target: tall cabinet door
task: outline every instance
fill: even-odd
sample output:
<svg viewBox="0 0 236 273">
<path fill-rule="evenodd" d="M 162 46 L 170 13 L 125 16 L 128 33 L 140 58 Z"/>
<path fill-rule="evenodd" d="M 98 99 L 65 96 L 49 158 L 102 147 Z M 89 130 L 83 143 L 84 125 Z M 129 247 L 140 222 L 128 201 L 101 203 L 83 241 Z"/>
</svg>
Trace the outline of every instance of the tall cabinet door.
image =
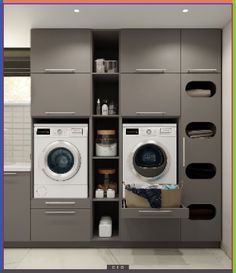
<svg viewBox="0 0 236 273">
<path fill-rule="evenodd" d="M 190 219 L 181 219 L 181 241 L 221 241 L 221 179 L 222 174 L 221 169 L 221 75 L 215 74 L 184 74 L 181 80 L 181 134 L 182 140 L 180 144 L 180 173 L 183 184 L 183 202 L 184 206 L 189 207 Z"/>
<path fill-rule="evenodd" d="M 56 116 L 60 117 L 75 116 L 89 116 L 91 112 L 91 75 L 87 74 L 32 74 L 31 79 L 32 79 L 31 88 L 31 115 L 34 117 L 48 116 L 49 117 Z"/>
<path fill-rule="evenodd" d="M 91 59 L 92 52 L 91 31 L 87 30 L 75 29 L 33 29 L 31 32 L 31 73 L 40 72 L 60 72 L 64 73 L 72 71 L 79 73 L 87 73 L 91 72 L 92 62 L 92 57 Z"/>
<path fill-rule="evenodd" d="M 180 30 L 174 29 L 152 29 L 138 30 L 132 29 L 134 30 L 122 30 L 120 36 L 120 71 L 125 73 L 142 72 L 146 73 L 171 72 L 180 72 Z"/>
<path fill-rule="evenodd" d="M 217 29 L 182 29 L 181 32 L 181 72 L 206 73 L 213 72 L 221 72 L 221 30 Z"/>
<path fill-rule="evenodd" d="M 5 172 L 4 175 L 4 241 L 9 242 L 24 242 L 30 240 L 30 173 L 21 173 Z"/>
</svg>

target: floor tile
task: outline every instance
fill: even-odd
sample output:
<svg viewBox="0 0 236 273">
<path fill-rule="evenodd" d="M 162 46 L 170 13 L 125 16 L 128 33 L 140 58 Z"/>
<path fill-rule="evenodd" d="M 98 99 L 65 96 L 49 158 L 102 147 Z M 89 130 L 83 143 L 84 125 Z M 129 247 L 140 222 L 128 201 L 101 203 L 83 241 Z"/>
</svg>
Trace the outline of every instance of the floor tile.
<svg viewBox="0 0 236 273">
<path fill-rule="evenodd" d="M 25 248 L 5 248 L 4 251 L 4 264 L 15 263 L 22 261 L 23 259 L 27 254 L 30 250 L 31 249 Z"/>
</svg>

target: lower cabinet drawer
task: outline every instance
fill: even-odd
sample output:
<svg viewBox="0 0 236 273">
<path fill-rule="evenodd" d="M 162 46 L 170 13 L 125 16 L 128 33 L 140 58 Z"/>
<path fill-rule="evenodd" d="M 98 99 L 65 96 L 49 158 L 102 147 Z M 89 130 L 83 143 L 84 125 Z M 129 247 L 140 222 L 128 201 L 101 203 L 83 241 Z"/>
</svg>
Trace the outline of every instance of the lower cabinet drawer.
<svg viewBox="0 0 236 273">
<path fill-rule="evenodd" d="M 184 207 L 179 207 L 181 208 L 163 208 L 157 209 L 149 208 L 151 209 L 143 208 L 145 209 L 139 208 L 140 209 L 134 208 L 122 208 L 121 211 L 121 218 L 133 219 L 142 218 L 167 218 L 171 219 L 176 218 L 185 218 L 183 219 L 189 218 L 189 209 Z"/>
<path fill-rule="evenodd" d="M 33 209 L 31 211 L 31 240 L 34 241 L 90 241 L 90 230 L 91 224 L 90 209 Z"/>
<path fill-rule="evenodd" d="M 180 236 L 181 231 L 180 230 L 180 219 L 121 219 L 119 226 L 120 226 L 120 237 L 122 241 L 143 242 L 167 242 L 180 241 L 181 237 Z"/>
</svg>

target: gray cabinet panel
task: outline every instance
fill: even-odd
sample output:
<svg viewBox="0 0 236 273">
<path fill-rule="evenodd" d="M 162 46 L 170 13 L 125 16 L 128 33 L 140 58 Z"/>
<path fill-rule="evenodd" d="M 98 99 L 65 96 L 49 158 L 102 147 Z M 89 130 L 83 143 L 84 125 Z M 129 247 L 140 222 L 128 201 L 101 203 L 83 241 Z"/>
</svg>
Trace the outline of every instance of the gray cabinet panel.
<svg viewBox="0 0 236 273">
<path fill-rule="evenodd" d="M 16 173 L 10 172 L 4 174 L 4 241 L 30 241 L 30 173 Z"/>
<path fill-rule="evenodd" d="M 44 199 L 46 200 L 40 199 L 32 199 L 31 202 L 31 208 L 48 208 L 46 209 L 55 208 L 90 208 L 91 206 L 91 204 L 90 199 L 62 199 L 52 198 L 50 199 Z"/>
<path fill-rule="evenodd" d="M 131 220 L 125 219 L 120 220 L 120 237 L 122 241 L 163 241 L 167 242 L 180 241 L 180 220 L 176 219 L 129 219 Z"/>
<path fill-rule="evenodd" d="M 183 29 L 181 32 L 181 72 L 191 72 L 193 68 L 197 73 L 196 69 L 210 69 L 209 72 L 216 70 L 215 72 L 221 72 L 221 30 L 217 29 Z"/>
<path fill-rule="evenodd" d="M 31 88 L 31 114 L 33 117 L 48 116 L 63 116 L 61 117 L 70 116 L 89 116 L 91 112 L 91 75 L 85 74 L 33 74 L 31 78 L 32 79 Z"/>
<path fill-rule="evenodd" d="M 91 72 L 92 63 L 91 54 L 91 33 L 89 30 L 67 29 L 33 29 L 31 32 L 31 72 L 45 72 L 45 69 L 73 69 L 77 72 Z"/>
<path fill-rule="evenodd" d="M 180 72 L 180 30 L 166 29 L 151 29 L 137 30 L 131 29 L 133 30 L 122 30 L 120 36 L 120 72 L 136 72 L 136 69 L 166 69 L 166 72 Z"/>
<path fill-rule="evenodd" d="M 121 115 L 126 116 L 149 116 L 147 115 L 156 116 L 180 116 L 180 75 L 174 74 L 165 74 L 161 75 L 153 74 L 122 74 L 120 77 L 121 106 Z"/>
<path fill-rule="evenodd" d="M 34 241 L 90 241 L 90 231 L 91 223 L 90 210 L 88 209 L 51 209 L 31 209 L 31 240 Z"/>
</svg>

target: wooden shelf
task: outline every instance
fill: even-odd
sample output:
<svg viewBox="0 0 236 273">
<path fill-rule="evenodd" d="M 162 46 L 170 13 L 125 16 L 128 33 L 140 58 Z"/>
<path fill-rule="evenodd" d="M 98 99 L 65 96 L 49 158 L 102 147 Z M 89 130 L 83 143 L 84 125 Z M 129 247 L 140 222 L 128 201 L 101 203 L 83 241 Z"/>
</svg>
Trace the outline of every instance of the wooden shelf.
<svg viewBox="0 0 236 273">
<path fill-rule="evenodd" d="M 114 197 L 116 198 L 93 198 L 93 202 L 118 202 L 119 201 L 119 197 Z"/>
<path fill-rule="evenodd" d="M 93 115 L 94 118 L 104 119 L 109 118 L 117 118 L 120 116 L 118 115 Z"/>
<path fill-rule="evenodd" d="M 92 73 L 94 80 L 99 81 L 118 81 L 119 75 L 119 73 Z"/>
<path fill-rule="evenodd" d="M 112 232 L 112 237 L 99 237 L 98 235 L 98 231 L 95 232 L 93 238 L 93 240 L 98 241 L 115 241 L 119 240 L 119 238 L 118 231 L 116 230 Z"/>
</svg>

